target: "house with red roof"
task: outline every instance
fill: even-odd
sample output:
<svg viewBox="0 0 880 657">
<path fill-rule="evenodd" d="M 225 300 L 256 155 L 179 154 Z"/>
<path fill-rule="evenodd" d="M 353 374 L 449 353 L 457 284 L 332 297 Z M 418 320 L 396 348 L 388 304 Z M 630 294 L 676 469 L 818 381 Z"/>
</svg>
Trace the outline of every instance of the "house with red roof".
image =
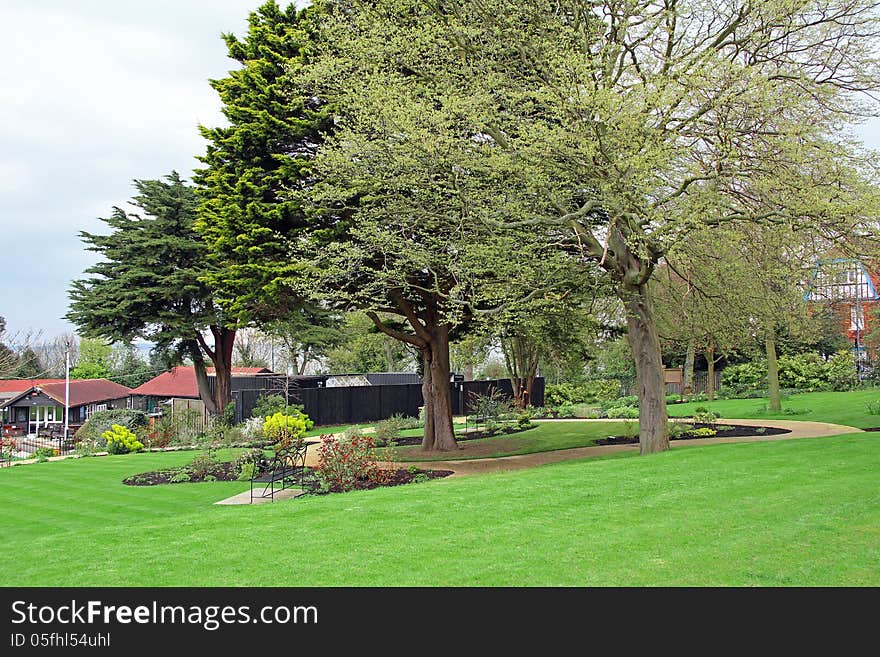
<svg viewBox="0 0 880 657">
<path fill-rule="evenodd" d="M 175 400 L 199 400 L 200 398 L 194 367 L 178 366 L 157 376 L 132 390 L 130 407 L 141 410 L 152 415 L 161 414 L 162 404 L 171 404 Z M 270 375 L 274 374 L 270 369 L 258 367 L 232 367 L 232 381 L 235 388 L 243 379 L 248 379 L 261 375 Z M 215 376 L 213 368 L 208 368 L 207 373 L 211 381 Z"/>
<path fill-rule="evenodd" d="M 96 411 L 123 408 L 127 407 L 131 392 L 130 388 L 105 379 L 83 379 L 69 381 L 69 398 L 64 380 L 57 380 L 33 385 L 4 402 L 2 407 L 7 413 L 7 422 L 13 431 L 34 435 L 63 427 L 66 400 L 69 404 L 69 425 L 74 426 L 82 423 Z"/>
<path fill-rule="evenodd" d="M 9 400 L 30 389 L 34 386 L 49 383 L 54 383 L 63 382 L 65 379 L 4 379 L 0 381 L 0 407 Z M 0 420 L 6 421 L 6 408 L 0 411 Z"/>
</svg>

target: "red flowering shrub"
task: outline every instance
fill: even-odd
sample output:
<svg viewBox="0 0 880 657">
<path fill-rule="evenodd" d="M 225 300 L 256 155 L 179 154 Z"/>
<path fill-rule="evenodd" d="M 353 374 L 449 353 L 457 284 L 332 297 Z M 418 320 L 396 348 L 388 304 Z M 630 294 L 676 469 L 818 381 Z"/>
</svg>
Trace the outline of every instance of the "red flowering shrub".
<svg viewBox="0 0 880 657">
<path fill-rule="evenodd" d="M 357 487 L 359 480 L 382 484 L 390 480 L 391 472 L 380 467 L 374 455 L 372 438 L 365 436 L 355 436 L 348 440 L 341 441 L 331 435 L 323 435 L 318 450 L 318 462 L 315 472 L 323 488 L 335 492 L 352 490 Z"/>
<path fill-rule="evenodd" d="M 10 436 L 0 436 L 0 458 L 5 458 L 10 459 L 13 457 L 16 447 L 16 440 Z"/>
</svg>

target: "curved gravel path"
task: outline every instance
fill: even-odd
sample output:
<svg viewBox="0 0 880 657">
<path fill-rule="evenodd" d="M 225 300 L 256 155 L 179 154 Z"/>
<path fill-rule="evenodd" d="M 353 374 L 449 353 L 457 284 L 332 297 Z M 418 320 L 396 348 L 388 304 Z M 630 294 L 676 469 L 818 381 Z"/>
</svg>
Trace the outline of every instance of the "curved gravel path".
<svg viewBox="0 0 880 657">
<path fill-rule="evenodd" d="M 455 476 L 461 476 L 523 469 L 556 462 L 601 456 L 626 451 L 638 451 L 638 445 L 601 445 L 603 446 L 582 447 L 506 457 L 460 460 L 450 460 L 407 463 L 422 468 L 452 470 Z M 862 432 L 860 429 L 843 425 L 815 422 L 780 420 L 723 419 L 716 420 L 720 424 L 735 424 L 753 426 L 766 426 L 791 430 L 790 433 L 770 436 L 759 435 L 746 437 L 671 440 L 671 448 L 695 445 L 711 445 L 729 443 L 757 442 L 821 437 Z M 606 422 L 610 420 L 550 420 L 550 422 L 588 422 L 595 421 Z"/>
</svg>

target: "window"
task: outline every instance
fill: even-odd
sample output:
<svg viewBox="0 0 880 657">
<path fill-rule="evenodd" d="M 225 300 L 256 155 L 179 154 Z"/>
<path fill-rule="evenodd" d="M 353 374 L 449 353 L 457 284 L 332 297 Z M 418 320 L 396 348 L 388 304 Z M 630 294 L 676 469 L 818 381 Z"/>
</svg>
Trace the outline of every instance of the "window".
<svg viewBox="0 0 880 657">
<path fill-rule="evenodd" d="M 851 322 L 850 331 L 864 331 L 864 314 L 862 306 L 851 306 Z"/>
</svg>

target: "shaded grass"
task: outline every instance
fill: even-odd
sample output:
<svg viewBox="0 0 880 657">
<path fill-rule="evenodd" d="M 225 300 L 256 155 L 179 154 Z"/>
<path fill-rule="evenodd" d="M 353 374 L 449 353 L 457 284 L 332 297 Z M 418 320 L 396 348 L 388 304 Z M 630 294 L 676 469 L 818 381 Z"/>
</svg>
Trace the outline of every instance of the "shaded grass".
<svg viewBox="0 0 880 657">
<path fill-rule="evenodd" d="M 592 445 L 596 439 L 622 434 L 626 431 L 623 422 L 559 422 L 547 421 L 537 423 L 536 428 L 521 432 L 468 441 L 468 448 L 480 450 L 478 454 L 458 453 L 425 456 L 419 446 L 406 446 L 395 448 L 399 461 L 466 460 L 476 458 L 486 458 L 517 455 L 587 446 Z M 637 421 L 632 420 L 629 427 L 637 433 Z"/>
<path fill-rule="evenodd" d="M 3 585 L 218 586 L 265 585 L 266 564 L 271 564 L 272 585 L 438 586 L 741 585 L 879 585 L 880 579 L 880 448 L 877 435 L 866 433 L 828 438 L 686 448 L 651 456 L 568 462 L 529 470 L 281 502 L 259 506 L 217 507 L 210 503 L 246 488 L 235 482 L 125 488 L 122 477 L 187 461 L 181 453 L 134 455 L 74 460 L 0 470 L 0 546 L 5 554 L 29 555 L 4 570 Z"/>
<path fill-rule="evenodd" d="M 718 400 L 711 402 L 695 402 L 668 405 L 669 417 L 686 417 L 692 415 L 695 408 L 701 406 L 717 411 L 725 418 L 784 419 L 792 420 L 826 422 L 862 428 L 880 427 L 880 415 L 873 415 L 868 412 L 867 403 L 880 401 L 880 389 L 866 389 L 846 392 L 822 392 L 797 394 L 783 399 L 782 412 L 772 412 L 768 410 L 769 399 L 742 399 Z"/>
</svg>

